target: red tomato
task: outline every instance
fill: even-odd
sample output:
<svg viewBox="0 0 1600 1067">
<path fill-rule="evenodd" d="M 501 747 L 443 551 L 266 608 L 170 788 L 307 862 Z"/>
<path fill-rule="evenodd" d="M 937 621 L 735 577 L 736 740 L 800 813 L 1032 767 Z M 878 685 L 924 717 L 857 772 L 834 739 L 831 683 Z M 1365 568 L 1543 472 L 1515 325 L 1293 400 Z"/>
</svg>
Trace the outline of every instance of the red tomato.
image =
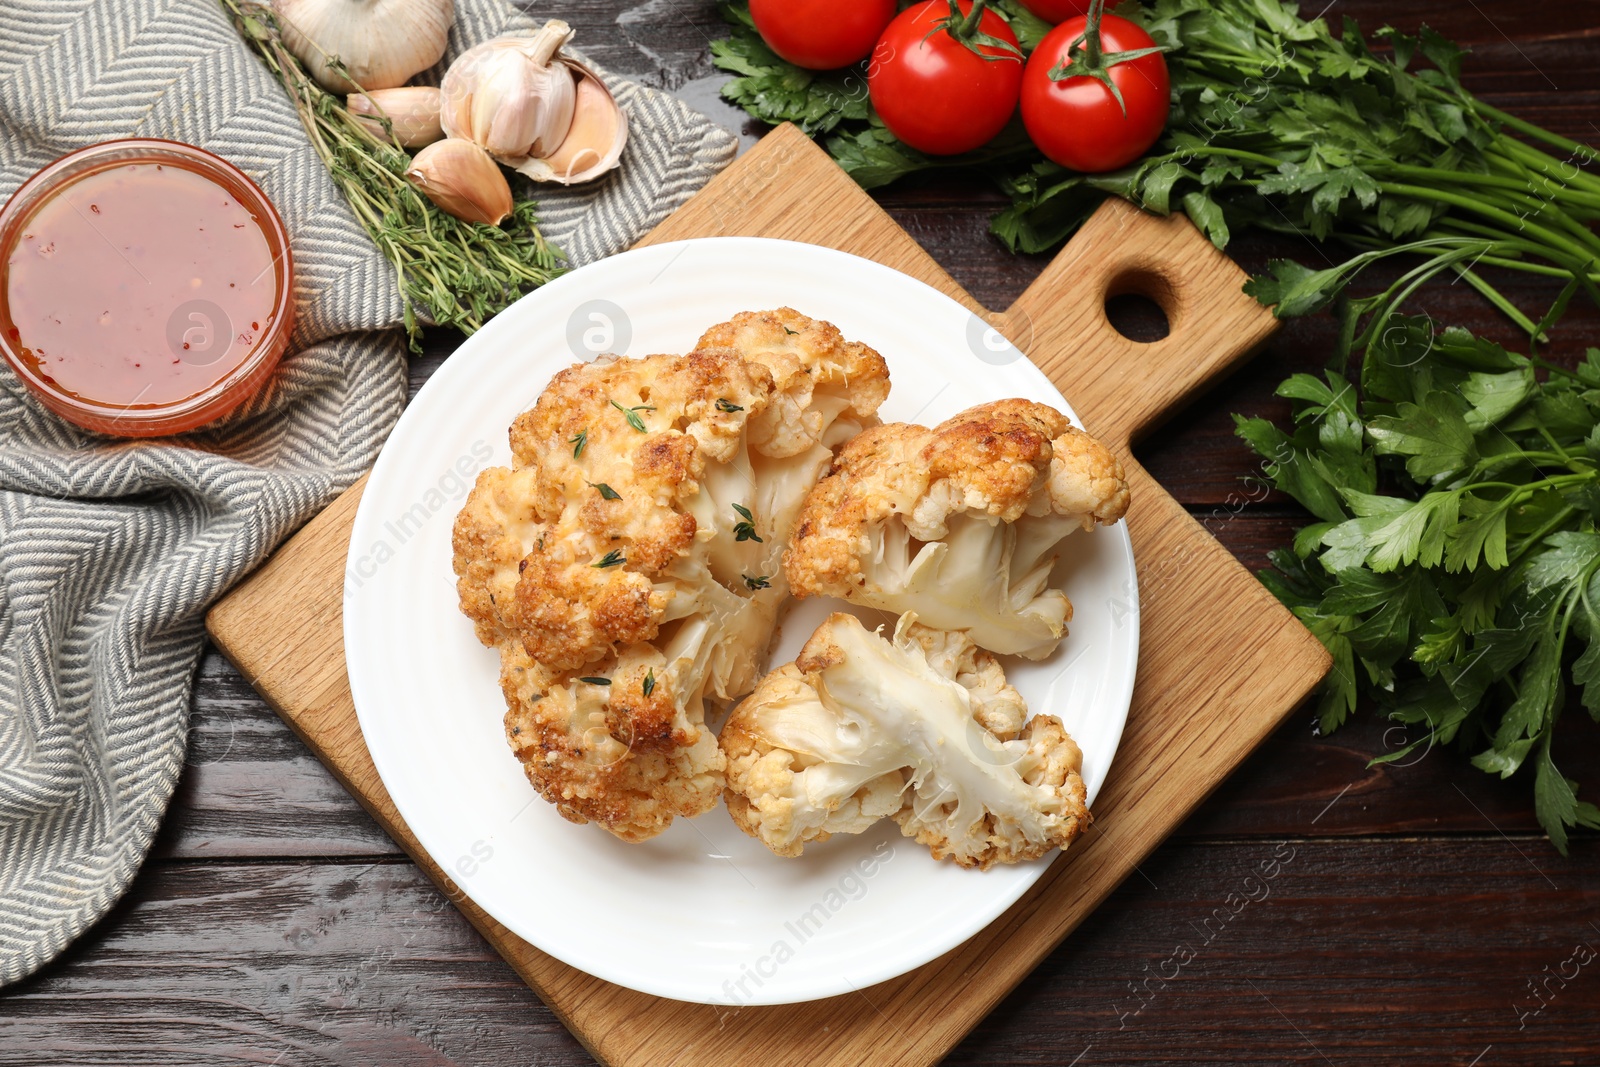
<svg viewBox="0 0 1600 1067">
<path fill-rule="evenodd" d="M 992 59 L 983 58 L 941 26 L 951 11 L 947 0 L 927 0 L 900 13 L 882 34 L 868 69 L 868 86 L 872 105 L 890 131 L 907 144 L 928 154 L 949 155 L 976 149 L 990 140 L 1006 125 L 1016 108 L 1023 72 L 1021 55 L 987 43 L 975 46 Z M 976 30 L 1017 47 L 1017 39 L 1005 21 L 990 10 L 982 10 Z M 971 14 L 972 0 L 959 0 L 963 16 Z"/>
<path fill-rule="evenodd" d="M 828 70 L 846 66 L 865 58 L 895 14 L 896 0 L 751 0 L 750 12 L 758 32 L 769 47 L 787 62 L 809 69 Z"/>
<path fill-rule="evenodd" d="M 1059 23 L 1068 19 L 1086 14 L 1090 5 L 1090 0 L 1020 0 L 1023 6 L 1033 14 L 1050 23 Z"/>
<path fill-rule="evenodd" d="M 1032 140 L 1048 158 L 1063 166 L 1082 172 L 1101 172 L 1119 169 L 1141 156 L 1161 135 L 1170 109 L 1170 81 L 1164 57 L 1157 52 L 1105 68 L 1121 92 L 1127 113 L 1104 84 L 1089 76 L 1077 76 L 1058 82 L 1050 80 L 1050 72 L 1067 59 L 1072 42 L 1085 32 L 1086 18 L 1079 17 L 1060 24 L 1045 37 L 1028 62 L 1022 85 L 1021 106 L 1023 121 Z M 1154 41 L 1140 26 L 1114 15 L 1104 15 L 1100 28 L 1102 47 L 1106 54 L 1154 47 Z"/>
</svg>

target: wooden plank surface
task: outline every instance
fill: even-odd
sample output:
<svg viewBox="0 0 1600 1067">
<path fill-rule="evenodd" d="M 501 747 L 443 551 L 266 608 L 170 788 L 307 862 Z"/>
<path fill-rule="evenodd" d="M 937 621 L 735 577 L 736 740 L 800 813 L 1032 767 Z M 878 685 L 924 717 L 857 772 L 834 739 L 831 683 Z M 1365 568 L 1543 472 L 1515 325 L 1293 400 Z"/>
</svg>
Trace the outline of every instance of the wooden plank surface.
<svg viewBox="0 0 1600 1067">
<path fill-rule="evenodd" d="M 1521 1031 L 1510 1006 L 1526 979 L 1564 960 L 1562 939 L 1577 934 L 1569 909 L 1600 910 L 1600 850 L 1585 836 L 1564 862 L 1538 834 L 1526 781 L 1501 782 L 1472 770 L 1459 753 L 1434 751 L 1410 768 L 1363 768 L 1395 741 L 1368 711 L 1332 737 L 1316 738 L 1302 709 L 1142 867 L 1160 887 L 1135 874 L 948 1056 L 947 1065 L 1069 1064 L 1102 1032 L 1079 1065 L 1472 1063 L 1600 1063 L 1600 1002 L 1585 978 Z M 156 853 L 119 910 L 34 980 L 0 993 L 0 1064 L 205 1063 L 582 1067 L 593 1060 L 414 869 L 396 908 L 387 893 L 348 893 L 400 861 L 398 849 L 214 650 L 198 675 L 190 759 Z M 1412 30 L 1423 20 L 1472 48 L 1467 83 L 1492 103 L 1570 136 L 1595 140 L 1600 101 L 1593 3 L 1563 0 L 1536 6 L 1501 0 L 1433 0 L 1404 6 L 1344 0 L 1331 12 Z M 1261 356 L 1211 390 L 1137 449 L 1144 467 L 1252 569 L 1304 516 L 1278 499 L 1241 491 L 1254 460 L 1232 436 L 1230 411 L 1281 417 L 1286 408 L 1270 391 L 1289 372 L 1318 370 L 1327 354 L 1325 319 L 1291 321 Z M 1190 918 L 1175 902 L 1225 897 L 1231 877 L 1287 838 L 1311 836 L 1340 883 L 1312 899 L 1281 889 L 1262 908 L 1254 905 L 1124 1032 L 1101 1018 Z M 1002 203 L 984 179 L 943 176 L 898 185 L 873 195 L 983 305 L 1007 307 L 1048 258 L 1010 256 L 986 237 L 987 219 Z M 706 75 L 705 38 L 718 32 L 711 6 L 600 0 L 560 5 L 592 56 L 616 69 L 673 88 Z M 324 903 L 343 940 L 340 952 L 288 954 L 287 910 L 252 895 L 263 870 L 288 878 L 286 896 Z M 1466 287 L 1437 284 L 1417 297 L 1430 314 L 1516 344 L 1518 337 Z M 1293 239 L 1243 234 L 1228 251 L 1249 270 L 1281 255 L 1316 262 L 1313 246 Z M 1565 360 L 1600 341 L 1600 315 L 1577 301 L 1552 353 Z M 1575 708 L 1561 723 L 1587 780 L 1600 764 L 1600 730 Z M 460 341 L 436 332 L 411 372 L 419 384 Z M 1500 276 L 1534 309 L 1554 292 Z M 1135 331 L 1157 332 L 1159 320 L 1133 310 Z M 1547 875 L 1561 887 L 1560 907 L 1546 906 Z M 408 940 L 423 951 L 389 966 Z M 1313 1038 L 1325 1058 L 1297 1040 L 1296 1028 Z M 151 915 L 162 917 L 162 937 L 149 939 Z M 293 1026 L 275 1025 L 292 999 Z M 1285 1011 L 1280 1017 L 1242 978 Z"/>
<path fill-rule="evenodd" d="M 1310 1064 L 1367 1067 L 1404 1063 L 1464 1067 L 1491 1045 L 1483 1064 L 1594 1064 L 1593 973 L 1575 980 L 1519 1031 L 1518 1013 L 1536 1005 L 1524 980 L 1562 967 L 1577 942 L 1600 945 L 1588 922 L 1600 906 L 1598 888 L 1565 871 L 1532 877 L 1520 844 L 1480 837 L 1420 858 L 1386 840 L 1259 840 L 1223 849 L 1200 841 L 1173 844 L 1147 863 L 945 1062 L 951 1065 L 1093 1065 Z M 414 866 L 394 861 L 356 865 L 250 864 L 157 865 L 146 876 L 148 888 L 66 968 L 56 968 L 7 999 L 0 1061 L 13 1067 L 91 1067 L 99 1064 L 201 1067 L 230 1063 L 311 1067 L 583 1064 L 585 1054 Z M 1453 919 L 1474 937 L 1439 937 L 1437 915 L 1441 899 L 1456 900 Z M 1361 972 L 1330 999 L 1327 975 Z M 1351 907 L 1371 898 L 1373 881 L 1389 886 L 1380 906 Z M 1592 837 L 1577 846 L 1591 864 L 1600 848 Z M 1361 937 L 1352 939 L 1337 919 L 1360 921 Z M 1193 956 L 1179 967 L 1173 955 L 1184 948 Z M 1231 1052 L 1220 1047 L 1223 1036 L 1236 1032 Z"/>
</svg>

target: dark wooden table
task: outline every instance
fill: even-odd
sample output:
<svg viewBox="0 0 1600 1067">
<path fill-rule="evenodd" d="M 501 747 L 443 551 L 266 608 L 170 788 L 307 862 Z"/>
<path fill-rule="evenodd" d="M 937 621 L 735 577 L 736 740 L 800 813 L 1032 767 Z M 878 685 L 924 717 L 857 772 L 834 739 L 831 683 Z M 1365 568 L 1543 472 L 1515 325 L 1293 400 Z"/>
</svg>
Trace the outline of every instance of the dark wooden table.
<svg viewBox="0 0 1600 1067">
<path fill-rule="evenodd" d="M 949 1058 L 949 1064 L 1454 1064 L 1600 1064 L 1600 962 L 1565 983 L 1552 978 L 1583 944 L 1600 952 L 1600 839 L 1580 834 L 1563 860 L 1537 829 L 1528 782 L 1490 780 L 1456 752 L 1436 751 L 1370 770 L 1366 761 L 1407 742 L 1403 732 L 1366 713 L 1331 737 L 1316 737 L 1304 708 Z M 55 963 L 0 997 L 0 1065 L 221 1064 L 550 1067 L 591 1063 L 588 1055 L 220 657 L 208 650 L 197 680 L 188 766 L 155 852 L 122 905 Z M 1593 1 L 1437 0 L 1400 7 L 1368 0 L 1336 0 L 1329 13 L 1414 30 L 1422 20 L 1471 47 L 1467 84 L 1491 103 L 1574 138 L 1600 144 L 1600 5 Z M 1138 451 L 1149 469 L 1252 569 L 1304 519 L 1279 495 L 1247 501 L 1242 479 L 1258 467 L 1232 433 L 1229 412 L 1285 415 L 1271 390 L 1290 371 L 1320 368 L 1332 340 L 1327 319 L 1294 321 L 1250 367 L 1205 396 Z M 706 39 L 719 33 L 715 14 L 700 0 L 566 2 L 537 5 L 576 24 L 580 45 L 601 62 L 704 103 L 715 95 Z M 999 199 L 982 181 L 945 178 L 903 184 L 879 200 L 980 301 L 1003 309 L 1045 262 L 1006 254 L 985 232 Z M 1416 301 L 1434 316 L 1518 345 L 1514 331 L 1466 287 L 1439 284 Z M 1600 728 L 1569 712 L 1560 729 L 1567 771 L 1581 776 L 1589 799 L 1600 784 Z M 1235 914 L 1225 904 L 1258 860 L 1292 854 L 1267 896 Z M 1553 351 L 1569 357 L 1600 342 L 1600 312 L 1576 303 Z M 1244 236 L 1230 250 L 1250 270 L 1271 256 L 1315 256 L 1307 244 Z M 460 339 L 437 335 L 413 368 L 414 384 L 423 381 Z M 1507 278 L 1507 292 L 1525 308 L 1544 308 L 1555 288 Z M 1129 332 L 1158 328 L 1145 309 L 1118 309 Z M 1203 948 L 1176 976 L 1167 960 L 1181 943 Z"/>
</svg>

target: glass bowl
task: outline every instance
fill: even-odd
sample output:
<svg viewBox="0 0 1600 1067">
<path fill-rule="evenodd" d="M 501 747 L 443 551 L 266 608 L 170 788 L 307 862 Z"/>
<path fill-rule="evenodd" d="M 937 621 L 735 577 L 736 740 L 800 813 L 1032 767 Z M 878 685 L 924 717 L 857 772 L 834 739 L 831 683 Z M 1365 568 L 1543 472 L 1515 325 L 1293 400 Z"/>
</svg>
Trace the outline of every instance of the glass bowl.
<svg viewBox="0 0 1600 1067">
<path fill-rule="evenodd" d="M 159 139 L 121 139 L 85 147 L 54 161 L 25 182 L 0 211 L 0 353 L 37 400 L 60 417 L 91 431 L 126 437 L 144 437 L 180 433 L 207 424 L 235 410 L 265 384 L 288 345 L 293 324 L 293 266 L 288 234 L 276 210 L 257 186 L 240 169 L 213 154 L 187 144 Z M 202 176 L 228 194 L 247 212 L 265 240 L 272 262 L 274 289 L 266 325 L 250 332 L 248 343 L 228 325 L 229 344 L 247 343 L 247 353 L 235 363 L 215 356 L 218 372 L 208 383 L 202 370 L 192 374 L 200 386 L 187 395 L 155 403 L 119 402 L 85 396 L 57 382 L 27 347 L 12 316 L 12 275 L 26 229 L 42 210 L 76 183 L 114 168 L 147 162 Z M 190 311 L 188 302 L 173 308 L 172 317 L 186 316 L 177 326 L 170 320 L 166 335 L 171 351 L 146 353 L 176 363 L 190 346 L 182 326 L 191 318 L 211 330 L 205 310 L 217 305 L 195 300 L 200 312 Z M 95 289 L 64 305 L 71 314 L 96 315 Z M 204 366 L 197 360 L 183 360 L 197 367 Z M 143 366 L 143 355 L 132 366 Z"/>
</svg>

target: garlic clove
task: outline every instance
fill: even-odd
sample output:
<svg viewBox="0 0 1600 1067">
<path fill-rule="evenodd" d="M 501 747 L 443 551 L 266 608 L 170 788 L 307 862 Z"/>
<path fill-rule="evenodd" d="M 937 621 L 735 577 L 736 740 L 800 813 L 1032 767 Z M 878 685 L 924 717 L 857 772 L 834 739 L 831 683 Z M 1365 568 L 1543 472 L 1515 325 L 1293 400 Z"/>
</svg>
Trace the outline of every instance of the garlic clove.
<svg viewBox="0 0 1600 1067">
<path fill-rule="evenodd" d="M 571 126 L 576 102 L 576 83 L 559 55 L 561 47 L 572 38 L 572 29 L 562 20 L 550 20 L 532 36 L 498 38 L 472 48 L 453 61 L 442 82 L 442 125 L 447 137 L 470 139 L 483 146 L 508 165 L 532 155 L 544 155 L 559 146 Z"/>
<path fill-rule="evenodd" d="M 442 210 L 464 221 L 497 225 L 513 210 L 512 194 L 506 178 L 492 157 L 479 145 L 464 139 L 450 138 L 433 143 L 418 152 L 405 176 Z"/>
<path fill-rule="evenodd" d="M 532 156 L 514 165 L 517 171 L 535 180 L 572 184 L 594 179 L 616 167 L 626 144 L 628 131 L 626 115 L 601 79 L 581 64 L 566 60 L 577 79 L 577 95 L 573 120 L 565 137 L 554 151 L 542 158 Z"/>
<path fill-rule="evenodd" d="M 498 156 L 513 156 L 522 154 L 530 143 L 542 134 L 541 121 L 547 100 L 539 95 L 538 80 L 528 61 L 516 49 L 498 49 L 488 54 L 471 103 L 470 138 Z M 563 101 L 553 100 L 558 109 Z"/>
<path fill-rule="evenodd" d="M 347 97 L 347 108 L 359 123 L 380 140 L 388 142 L 391 134 L 384 129 L 381 119 L 388 118 L 395 140 L 404 148 L 420 148 L 443 138 L 440 113 L 442 96 L 436 87 L 416 86 L 375 90 Z"/>
<path fill-rule="evenodd" d="M 453 0 L 272 0 L 286 45 L 322 87 L 339 94 L 401 86 L 412 76 L 436 64 L 444 55 L 454 14 Z M 349 73 L 349 78 L 333 70 L 329 60 L 336 58 Z"/>
</svg>

